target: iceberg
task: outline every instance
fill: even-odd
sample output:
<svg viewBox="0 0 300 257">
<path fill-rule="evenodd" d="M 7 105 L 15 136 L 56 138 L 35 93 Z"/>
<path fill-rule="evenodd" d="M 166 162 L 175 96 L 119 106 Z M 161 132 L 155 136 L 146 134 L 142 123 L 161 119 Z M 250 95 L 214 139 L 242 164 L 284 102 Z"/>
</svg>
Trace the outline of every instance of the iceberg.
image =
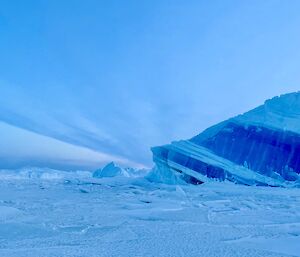
<svg viewBox="0 0 300 257">
<path fill-rule="evenodd" d="M 152 148 L 153 158 L 156 165 L 156 169 L 180 174 L 181 178 L 190 183 L 197 184 L 213 180 L 225 181 L 226 180 L 241 184 L 252 185 L 277 186 L 285 186 L 294 184 L 300 181 L 300 92 L 282 95 L 269 100 L 262 105 L 244 114 L 229 119 L 207 129 L 198 135 L 190 139 L 173 142 L 169 145 L 165 145 Z"/>
<path fill-rule="evenodd" d="M 128 167 L 124 168 L 113 162 L 111 162 L 109 163 L 101 169 L 94 171 L 93 176 L 95 178 L 115 177 L 140 177 L 145 176 L 148 172 L 148 170 L 146 169 L 140 169 Z"/>
<path fill-rule="evenodd" d="M 111 162 L 104 167 L 104 168 L 96 170 L 93 174 L 93 177 L 96 178 L 110 177 L 121 176 L 129 177 L 128 173 L 121 168 L 122 167 L 117 166 L 114 162 Z"/>
</svg>

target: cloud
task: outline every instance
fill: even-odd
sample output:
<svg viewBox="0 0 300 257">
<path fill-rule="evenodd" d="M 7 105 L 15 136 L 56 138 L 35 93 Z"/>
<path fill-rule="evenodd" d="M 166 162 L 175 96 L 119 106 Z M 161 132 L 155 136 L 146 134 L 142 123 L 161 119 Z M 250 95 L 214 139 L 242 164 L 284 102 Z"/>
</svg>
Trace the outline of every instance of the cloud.
<svg viewBox="0 0 300 257">
<path fill-rule="evenodd" d="M 142 167 L 143 165 L 133 162 L 125 158 L 96 151 L 87 148 L 74 145 L 67 143 L 45 136 L 41 135 L 1 122 L 0 123 L 0 131 L 1 135 L 0 148 L 0 167 L 10 167 L 31 166 L 35 165 L 69 169 L 71 168 L 84 169 L 94 169 L 104 165 L 108 162 L 114 161 L 124 166 Z"/>
</svg>

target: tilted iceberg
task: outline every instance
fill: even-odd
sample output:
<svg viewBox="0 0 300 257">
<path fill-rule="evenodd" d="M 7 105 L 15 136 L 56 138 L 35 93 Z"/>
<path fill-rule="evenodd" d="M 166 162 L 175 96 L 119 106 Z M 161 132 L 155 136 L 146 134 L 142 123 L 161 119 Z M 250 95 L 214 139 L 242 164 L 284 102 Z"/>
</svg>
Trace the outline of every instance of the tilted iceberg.
<svg viewBox="0 0 300 257">
<path fill-rule="evenodd" d="M 300 181 L 300 92 L 283 95 L 269 100 L 262 105 L 246 113 L 222 122 L 209 128 L 198 135 L 188 140 L 173 142 L 171 144 L 152 148 L 153 158 L 157 169 L 163 171 L 167 170 L 176 173 L 189 182 L 194 183 L 200 183 L 212 180 L 226 180 L 249 185 L 259 185 L 282 186 L 295 183 Z"/>
</svg>

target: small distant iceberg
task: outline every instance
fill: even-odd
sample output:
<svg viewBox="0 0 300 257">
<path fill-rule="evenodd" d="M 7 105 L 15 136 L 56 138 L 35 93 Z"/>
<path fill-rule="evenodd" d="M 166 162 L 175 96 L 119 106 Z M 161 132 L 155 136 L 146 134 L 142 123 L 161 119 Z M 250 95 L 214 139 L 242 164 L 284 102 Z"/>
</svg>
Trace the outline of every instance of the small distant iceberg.
<svg viewBox="0 0 300 257">
<path fill-rule="evenodd" d="M 123 168 L 115 163 L 113 162 L 111 162 L 107 164 L 107 165 L 100 169 L 98 169 L 93 173 L 93 177 L 96 178 L 100 178 L 119 177 L 142 177 L 146 175 L 149 171 L 146 169 L 139 169 L 128 167 Z"/>
</svg>

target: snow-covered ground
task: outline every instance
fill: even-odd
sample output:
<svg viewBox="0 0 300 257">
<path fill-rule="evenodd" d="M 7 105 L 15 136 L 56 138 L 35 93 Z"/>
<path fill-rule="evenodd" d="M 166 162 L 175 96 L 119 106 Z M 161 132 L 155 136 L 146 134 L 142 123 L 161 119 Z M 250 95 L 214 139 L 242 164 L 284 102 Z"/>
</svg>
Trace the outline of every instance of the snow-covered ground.
<svg viewBox="0 0 300 257">
<path fill-rule="evenodd" d="M 281 256 L 300 256 L 300 189 L 260 187 L 250 187 L 221 182 L 207 183 L 198 186 L 190 185 L 170 185 L 151 183 L 143 178 L 131 178 L 119 177 L 98 179 L 92 178 L 90 173 L 79 172 L 73 173 L 46 170 L 28 171 L 23 170 L 18 172 L 0 171 L 0 256 L 7 257 L 15 256 L 20 257 L 76 256 L 80 257 L 129 256 L 173 256 L 202 256 L 207 257 L 222 256 Z"/>
</svg>

